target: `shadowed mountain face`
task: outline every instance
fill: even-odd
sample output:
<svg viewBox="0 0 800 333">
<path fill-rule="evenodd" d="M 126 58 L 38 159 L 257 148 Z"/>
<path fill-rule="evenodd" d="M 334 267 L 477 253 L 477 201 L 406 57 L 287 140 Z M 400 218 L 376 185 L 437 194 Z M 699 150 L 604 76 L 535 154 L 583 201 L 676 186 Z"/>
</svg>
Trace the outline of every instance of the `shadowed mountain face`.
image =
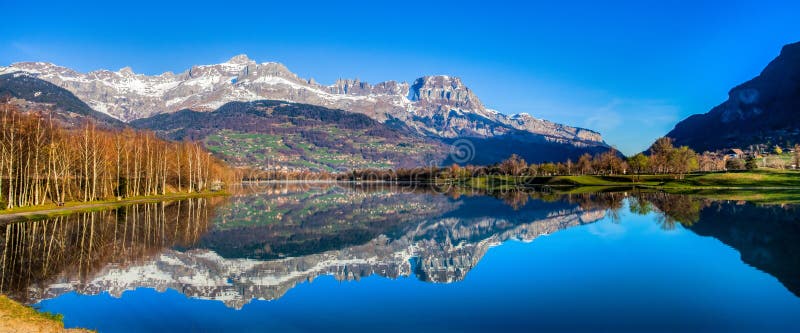
<svg viewBox="0 0 800 333">
<path fill-rule="evenodd" d="M 707 113 L 694 115 L 680 122 L 667 135 L 675 140 L 675 145 L 686 145 L 698 151 L 713 151 L 727 148 L 746 147 L 753 144 L 777 144 L 782 146 L 788 143 L 792 144 L 800 142 L 800 67 L 800 42 L 784 46 L 779 56 L 769 63 L 759 76 L 732 89 L 727 100 Z"/>
</svg>

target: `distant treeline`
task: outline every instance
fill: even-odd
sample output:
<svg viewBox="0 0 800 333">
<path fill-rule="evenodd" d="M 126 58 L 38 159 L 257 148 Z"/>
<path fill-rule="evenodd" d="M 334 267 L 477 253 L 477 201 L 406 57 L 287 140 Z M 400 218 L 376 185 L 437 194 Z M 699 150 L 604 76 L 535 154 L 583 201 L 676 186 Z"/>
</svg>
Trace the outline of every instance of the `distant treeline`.
<svg viewBox="0 0 800 333">
<path fill-rule="evenodd" d="M 119 130 L 103 129 L 90 122 L 78 128 L 66 129 L 55 121 L 45 116 L 46 112 L 21 112 L 11 103 L 2 103 L 0 110 L 0 208 L 9 208 L 42 205 L 49 202 L 86 201 L 149 195 L 161 195 L 173 192 L 197 192 L 207 190 L 216 182 L 221 182 L 231 177 L 231 170 L 195 142 L 170 142 L 159 139 L 153 133 L 129 129 Z"/>
<path fill-rule="evenodd" d="M 676 178 L 682 178 L 685 174 L 695 172 L 709 172 L 754 169 L 758 167 L 755 157 L 730 156 L 717 152 L 706 152 L 699 154 L 687 146 L 675 147 L 671 138 L 663 137 L 657 140 L 646 153 L 640 153 L 626 158 L 613 148 L 603 153 L 594 155 L 584 154 L 575 161 L 569 159 L 563 162 L 528 163 L 516 154 L 499 163 L 483 166 L 468 165 L 434 166 L 411 168 L 385 169 L 372 168 L 335 172 L 289 171 L 274 170 L 268 171 L 249 169 L 243 179 L 252 181 L 269 180 L 344 180 L 367 181 L 430 181 L 444 179 L 477 177 L 491 175 L 523 176 L 534 177 L 587 175 L 640 175 L 645 174 L 672 175 Z M 800 166 L 800 147 L 796 147 L 794 154 L 794 163 Z"/>
<path fill-rule="evenodd" d="M 595 155 L 584 154 L 577 161 L 553 162 L 537 164 L 529 164 L 519 156 L 514 155 L 499 163 L 487 166 L 462 166 L 455 164 L 448 167 L 427 167 L 391 170 L 373 169 L 356 170 L 335 175 L 339 180 L 378 180 L 421 181 L 452 178 L 465 178 L 492 175 L 525 176 L 595 175 L 648 174 L 669 174 L 679 178 L 688 173 L 699 171 L 704 172 L 753 169 L 757 167 L 754 159 L 728 158 L 722 154 L 707 152 L 699 154 L 687 146 L 674 147 L 671 138 L 664 137 L 657 140 L 646 154 L 642 153 L 626 158 L 613 148 L 603 153 Z"/>
</svg>

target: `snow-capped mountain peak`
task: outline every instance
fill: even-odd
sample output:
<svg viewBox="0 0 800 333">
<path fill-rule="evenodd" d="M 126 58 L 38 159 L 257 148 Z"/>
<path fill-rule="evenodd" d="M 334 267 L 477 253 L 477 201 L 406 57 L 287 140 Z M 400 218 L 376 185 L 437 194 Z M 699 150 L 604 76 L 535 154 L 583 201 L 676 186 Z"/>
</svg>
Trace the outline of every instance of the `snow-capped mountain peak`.
<svg viewBox="0 0 800 333">
<path fill-rule="evenodd" d="M 117 72 L 121 75 L 126 76 L 131 76 L 135 75 L 132 68 L 128 66 L 122 68 Z"/>
<path fill-rule="evenodd" d="M 135 73 L 131 67 L 125 67 L 116 72 L 103 70 L 81 73 L 68 68 L 42 62 L 30 62 L 16 63 L 0 69 L 0 74 L 22 71 L 65 88 L 96 110 L 126 121 L 187 109 L 202 111 L 212 111 L 231 101 L 278 100 L 316 105 L 364 114 L 380 122 L 391 120 L 401 122 L 425 135 L 448 138 L 463 136 L 489 137 L 522 131 L 544 136 L 549 141 L 586 143 L 604 145 L 600 134 L 588 130 L 557 124 L 531 117 L 509 116 L 486 108 L 474 92 L 464 84 L 461 78 L 447 75 L 434 75 L 421 77 L 412 83 L 389 81 L 372 84 L 355 79 L 341 79 L 328 86 L 298 76 L 281 63 L 273 62 L 258 63 L 241 53 L 223 63 L 193 66 L 179 75 L 168 72 L 153 76 Z"/>
<path fill-rule="evenodd" d="M 252 60 L 245 54 L 239 54 L 229 59 L 226 63 L 233 64 L 245 65 L 247 64 L 254 63 L 256 62 Z"/>
</svg>

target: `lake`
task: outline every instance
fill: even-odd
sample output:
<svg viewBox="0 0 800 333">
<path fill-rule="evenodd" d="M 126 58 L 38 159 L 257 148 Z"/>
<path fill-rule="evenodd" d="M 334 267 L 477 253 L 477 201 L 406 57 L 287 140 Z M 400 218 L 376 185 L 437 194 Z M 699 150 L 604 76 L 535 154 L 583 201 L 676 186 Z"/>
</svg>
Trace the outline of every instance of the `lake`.
<svg viewBox="0 0 800 333">
<path fill-rule="evenodd" d="M 800 332 L 800 205 L 766 204 L 631 190 L 600 193 L 558 194 L 547 188 L 491 193 L 468 193 L 410 186 L 334 184 L 277 184 L 243 187 L 230 196 L 134 205 L 115 209 L 0 225 L 2 247 L 0 292 L 44 311 L 63 314 L 66 327 L 84 327 L 106 332 L 268 331 L 289 332 L 341 331 L 358 332 L 393 331 L 458 332 L 487 331 L 717 331 Z"/>
</svg>

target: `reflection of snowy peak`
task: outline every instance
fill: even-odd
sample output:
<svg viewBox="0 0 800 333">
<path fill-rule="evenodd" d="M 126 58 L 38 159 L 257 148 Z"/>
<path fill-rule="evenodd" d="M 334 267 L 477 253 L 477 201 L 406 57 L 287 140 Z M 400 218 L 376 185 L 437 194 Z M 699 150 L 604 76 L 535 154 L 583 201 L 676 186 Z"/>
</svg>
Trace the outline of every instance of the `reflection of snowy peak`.
<svg viewBox="0 0 800 333">
<path fill-rule="evenodd" d="M 23 62 L 0 68 L 0 73 L 25 72 L 69 90 L 93 108 L 124 121 L 128 121 L 181 110 L 212 111 L 230 101 L 280 100 L 321 106 L 364 114 L 380 122 L 397 121 L 422 134 L 446 138 L 466 136 L 490 137 L 522 131 L 544 136 L 549 141 L 572 144 L 578 146 L 594 145 L 605 146 L 599 133 L 522 115 L 508 116 L 485 107 L 473 91 L 464 85 L 460 78 L 442 75 L 421 77 L 412 83 L 389 81 L 373 84 L 356 80 L 341 79 L 330 85 L 322 85 L 311 79 L 304 79 L 293 73 L 280 63 L 257 63 L 243 54 L 219 64 L 194 66 L 178 75 L 170 72 L 151 76 L 135 73 L 128 67 L 115 71 L 103 70 L 81 73 L 68 68 L 42 62 Z"/>
<path fill-rule="evenodd" d="M 375 274 L 392 278 L 410 275 L 413 271 L 421 280 L 433 282 L 451 282 L 461 280 L 477 263 L 489 248 L 508 240 L 532 241 L 539 236 L 556 232 L 569 227 L 597 221 L 604 216 L 604 210 L 586 211 L 577 208 L 551 212 L 544 218 L 526 223 L 516 223 L 500 218 L 474 218 L 470 219 L 444 218 L 430 222 L 422 222 L 416 227 L 409 228 L 407 233 L 393 240 L 381 235 L 364 244 L 303 256 L 264 261 L 238 258 L 227 259 L 210 250 L 198 249 L 185 251 L 167 250 L 145 263 L 121 267 L 113 265 L 104 268 L 90 279 L 82 283 L 69 276 L 63 276 L 45 288 L 31 287 L 32 299 L 48 299 L 72 290 L 89 295 L 107 291 L 114 295 L 140 287 L 150 287 L 160 290 L 171 288 L 191 297 L 223 301 L 230 307 L 239 308 L 253 299 L 277 299 L 297 284 L 312 280 L 321 275 L 332 275 L 341 280 L 351 280 Z"/>
</svg>

